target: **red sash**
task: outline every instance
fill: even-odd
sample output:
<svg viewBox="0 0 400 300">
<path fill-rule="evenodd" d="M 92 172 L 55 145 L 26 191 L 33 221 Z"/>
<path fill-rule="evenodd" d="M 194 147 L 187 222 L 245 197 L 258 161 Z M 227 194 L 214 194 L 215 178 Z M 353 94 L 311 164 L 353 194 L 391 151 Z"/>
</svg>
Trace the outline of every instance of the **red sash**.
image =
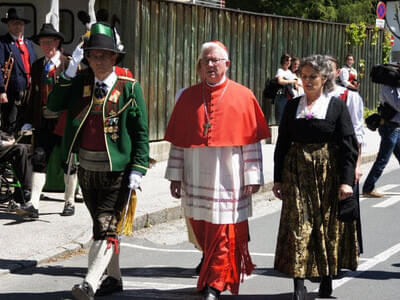
<svg viewBox="0 0 400 300">
<path fill-rule="evenodd" d="M 21 53 L 21 57 L 23 62 L 26 73 L 28 86 L 30 86 L 30 82 L 31 82 L 30 78 L 31 78 L 30 72 L 29 53 L 29 52 L 23 40 L 22 39 L 18 39 L 16 42 L 16 44 L 19 49 Z"/>
</svg>

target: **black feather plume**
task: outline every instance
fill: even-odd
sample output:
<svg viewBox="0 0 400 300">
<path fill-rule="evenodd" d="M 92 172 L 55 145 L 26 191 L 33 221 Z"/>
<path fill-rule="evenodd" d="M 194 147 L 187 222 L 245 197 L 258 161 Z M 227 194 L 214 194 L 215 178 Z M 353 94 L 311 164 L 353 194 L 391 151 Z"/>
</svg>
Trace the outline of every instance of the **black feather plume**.
<svg viewBox="0 0 400 300">
<path fill-rule="evenodd" d="M 81 21 L 83 25 L 85 25 L 89 23 L 90 23 L 90 17 L 88 13 L 84 11 L 78 11 L 77 16 L 80 21 Z"/>
<path fill-rule="evenodd" d="M 109 15 L 107 10 L 105 9 L 99 9 L 96 13 L 96 18 L 97 22 L 108 22 Z"/>
<path fill-rule="evenodd" d="M 120 24 L 120 19 L 114 14 L 111 19 L 111 26 L 114 27 L 115 27 L 115 26 L 117 23 Z"/>
</svg>

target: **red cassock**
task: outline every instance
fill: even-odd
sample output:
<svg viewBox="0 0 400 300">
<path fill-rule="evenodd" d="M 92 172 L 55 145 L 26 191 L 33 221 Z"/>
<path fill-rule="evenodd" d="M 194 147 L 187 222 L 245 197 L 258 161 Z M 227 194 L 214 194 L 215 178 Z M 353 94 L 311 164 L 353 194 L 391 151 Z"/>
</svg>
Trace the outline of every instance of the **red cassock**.
<svg viewBox="0 0 400 300">
<path fill-rule="evenodd" d="M 187 148 L 196 147 L 210 147 L 239 146 L 252 144 L 266 138 L 270 137 L 270 132 L 266 121 L 257 100 L 252 92 L 247 88 L 231 80 L 227 79 L 224 83 L 215 87 L 211 87 L 204 82 L 198 84 L 188 88 L 183 92 L 176 104 L 167 127 L 165 139 L 170 142 L 175 146 Z M 204 126 L 208 122 L 212 125 L 204 136 Z M 205 110 L 205 102 L 207 106 Z"/>
<path fill-rule="evenodd" d="M 248 88 L 228 79 L 223 84 L 212 87 L 203 82 L 186 89 L 179 98 L 172 113 L 167 129 L 165 139 L 176 146 L 186 148 L 205 147 L 243 146 L 256 143 L 263 139 L 270 137 L 270 132 L 266 121 L 259 105 L 253 93 Z M 198 281 L 197 288 L 200 292 L 207 285 L 220 291 L 229 290 L 235 295 L 239 292 L 240 276 L 250 275 L 255 266 L 252 262 L 248 249 L 249 230 L 247 220 L 236 224 L 215 224 L 202 220 L 195 220 L 191 218 L 190 221 L 197 240 L 203 251 L 204 259 Z M 206 131 L 204 129 L 204 124 L 210 124 Z"/>
</svg>

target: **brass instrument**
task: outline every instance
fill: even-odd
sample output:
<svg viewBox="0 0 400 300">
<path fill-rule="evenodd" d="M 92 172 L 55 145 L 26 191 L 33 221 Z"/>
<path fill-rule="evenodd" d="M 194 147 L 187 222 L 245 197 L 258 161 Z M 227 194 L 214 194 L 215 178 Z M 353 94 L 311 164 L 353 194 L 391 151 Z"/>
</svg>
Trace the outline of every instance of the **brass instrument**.
<svg viewBox="0 0 400 300">
<path fill-rule="evenodd" d="M 3 73 L 4 85 L 6 92 L 11 76 L 12 69 L 14 64 L 14 59 L 12 55 L 14 53 L 10 52 L 10 55 L 8 59 L 4 64 L 4 65 L 1 70 L 2 70 Z"/>
</svg>

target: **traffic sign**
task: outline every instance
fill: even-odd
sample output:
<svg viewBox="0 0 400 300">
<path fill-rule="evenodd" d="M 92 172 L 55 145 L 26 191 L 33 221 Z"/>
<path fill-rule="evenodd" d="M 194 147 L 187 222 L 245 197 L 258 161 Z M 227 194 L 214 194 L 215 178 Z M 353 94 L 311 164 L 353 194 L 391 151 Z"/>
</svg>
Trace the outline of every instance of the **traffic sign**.
<svg viewBox="0 0 400 300">
<path fill-rule="evenodd" d="M 377 16 L 379 19 L 383 19 L 385 17 L 386 11 L 386 6 L 384 2 L 380 1 L 377 6 L 376 12 Z"/>
<path fill-rule="evenodd" d="M 376 19 L 376 27 L 383 29 L 385 28 L 385 20 L 383 19 Z"/>
<path fill-rule="evenodd" d="M 394 36 L 392 34 L 390 37 L 390 42 L 391 46 L 394 46 L 395 40 Z"/>
</svg>

